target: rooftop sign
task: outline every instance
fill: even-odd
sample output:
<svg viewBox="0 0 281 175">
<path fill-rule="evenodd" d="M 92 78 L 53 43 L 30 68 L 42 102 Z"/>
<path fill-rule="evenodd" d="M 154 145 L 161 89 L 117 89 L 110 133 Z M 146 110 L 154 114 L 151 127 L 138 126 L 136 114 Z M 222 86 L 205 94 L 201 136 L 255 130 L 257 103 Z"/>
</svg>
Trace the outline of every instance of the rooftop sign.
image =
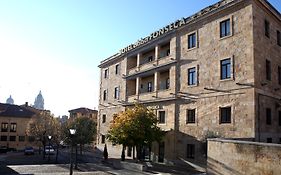
<svg viewBox="0 0 281 175">
<path fill-rule="evenodd" d="M 152 33 L 148 36 L 144 38 L 142 38 L 135 43 L 128 46 L 120 50 L 120 53 L 123 54 L 128 52 L 140 46 L 145 44 L 150 41 L 167 33 L 184 25 L 187 23 L 187 19 L 185 18 L 181 18 L 183 19 L 177 20 L 177 21 L 170 24 L 160 29 L 159 30 Z"/>
</svg>

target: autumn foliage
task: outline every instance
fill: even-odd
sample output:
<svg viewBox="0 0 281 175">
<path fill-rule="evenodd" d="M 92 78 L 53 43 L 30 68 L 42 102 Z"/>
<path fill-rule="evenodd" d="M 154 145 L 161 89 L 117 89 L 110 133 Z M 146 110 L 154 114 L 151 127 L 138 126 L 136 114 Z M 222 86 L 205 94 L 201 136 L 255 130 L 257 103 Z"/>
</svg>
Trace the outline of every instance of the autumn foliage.
<svg viewBox="0 0 281 175">
<path fill-rule="evenodd" d="M 137 104 L 133 108 L 129 108 L 115 116 L 111 124 L 107 137 L 110 141 L 116 144 L 120 144 L 124 146 L 139 146 L 150 145 L 154 141 L 159 141 L 163 138 L 163 133 L 157 125 L 158 121 L 155 114 L 152 110 L 146 108 L 146 107 Z"/>
</svg>

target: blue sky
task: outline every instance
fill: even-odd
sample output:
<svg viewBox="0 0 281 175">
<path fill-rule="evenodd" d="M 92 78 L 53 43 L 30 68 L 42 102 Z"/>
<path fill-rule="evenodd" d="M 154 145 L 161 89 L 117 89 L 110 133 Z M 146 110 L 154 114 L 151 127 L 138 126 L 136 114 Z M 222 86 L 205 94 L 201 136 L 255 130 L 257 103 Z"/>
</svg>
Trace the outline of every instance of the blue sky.
<svg viewBox="0 0 281 175">
<path fill-rule="evenodd" d="M 45 107 L 50 110 L 56 115 L 68 114 L 68 110 L 75 108 L 82 107 L 97 108 L 98 104 L 99 86 L 99 72 L 98 65 L 100 61 L 116 53 L 122 48 L 155 31 L 180 18 L 189 16 L 210 5 L 218 1 L 216 0 L 198 0 L 194 1 L 186 0 L 117 0 L 7 0 L 0 0 L 0 61 L 1 65 L 0 72 L 0 102 L 5 102 L 10 94 L 14 99 L 16 104 L 24 104 L 26 101 L 32 104 L 40 89 L 45 99 Z M 280 11 L 281 11 L 281 0 L 268 0 Z"/>
</svg>

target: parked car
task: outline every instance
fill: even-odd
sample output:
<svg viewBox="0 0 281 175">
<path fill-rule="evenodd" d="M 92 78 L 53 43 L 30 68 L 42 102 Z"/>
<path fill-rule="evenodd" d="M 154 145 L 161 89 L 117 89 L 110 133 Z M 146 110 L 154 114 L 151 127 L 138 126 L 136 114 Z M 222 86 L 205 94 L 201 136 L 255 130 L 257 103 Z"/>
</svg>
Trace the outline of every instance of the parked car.
<svg viewBox="0 0 281 175">
<path fill-rule="evenodd" d="M 8 148 L 5 146 L 0 146 L 0 153 L 7 153 L 8 152 Z"/>
<path fill-rule="evenodd" d="M 53 155 L 55 152 L 54 148 L 51 146 L 45 146 L 45 154 L 46 154 L 49 155 L 47 154 Z"/>
<path fill-rule="evenodd" d="M 24 151 L 24 154 L 27 155 L 33 155 L 34 154 L 34 150 L 33 147 L 26 147 Z"/>
</svg>

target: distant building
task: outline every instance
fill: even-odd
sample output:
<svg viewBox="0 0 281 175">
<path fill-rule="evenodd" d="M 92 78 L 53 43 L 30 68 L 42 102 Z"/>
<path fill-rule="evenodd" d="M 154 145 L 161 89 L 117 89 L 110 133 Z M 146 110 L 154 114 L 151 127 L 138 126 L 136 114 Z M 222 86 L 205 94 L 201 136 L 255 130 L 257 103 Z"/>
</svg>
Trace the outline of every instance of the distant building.
<svg viewBox="0 0 281 175">
<path fill-rule="evenodd" d="M 82 107 L 80 108 L 69 110 L 70 116 L 70 118 L 83 117 L 87 117 L 93 119 L 96 123 L 97 121 L 97 117 L 98 111 L 96 110 L 94 110 L 87 108 Z"/>
<path fill-rule="evenodd" d="M 12 149 L 19 150 L 23 149 L 27 146 L 34 146 L 35 144 L 35 138 L 33 137 L 29 137 L 27 134 L 27 130 L 29 125 L 36 116 L 37 110 L 33 108 L 33 110 L 31 110 L 27 107 L 25 105 L 21 106 L 9 104 L 6 104 L 0 103 L 0 122 L 1 126 L 0 131 L 0 146 L 5 146 Z"/>
<path fill-rule="evenodd" d="M 59 120 L 61 124 L 63 124 L 67 122 L 68 118 L 68 116 L 66 115 L 62 115 L 64 116 L 59 117 Z"/>
<path fill-rule="evenodd" d="M 42 95 L 41 90 L 40 91 L 36 98 L 35 99 L 34 106 L 33 107 L 37 109 L 44 110 L 44 99 Z"/>
<path fill-rule="evenodd" d="M 82 108 L 72 109 L 74 110 L 69 110 L 70 116 L 70 118 L 68 119 L 72 120 L 76 118 L 82 117 L 86 117 L 92 119 L 97 125 L 97 118 L 98 112 L 97 110 L 93 110 L 88 108 L 80 107 Z M 94 139 L 93 146 L 97 145 L 96 144 L 96 137 L 98 136 L 94 135 Z"/>
<path fill-rule="evenodd" d="M 7 104 L 14 104 L 14 101 L 12 97 L 11 98 L 11 94 L 10 96 L 6 101 Z"/>
</svg>

